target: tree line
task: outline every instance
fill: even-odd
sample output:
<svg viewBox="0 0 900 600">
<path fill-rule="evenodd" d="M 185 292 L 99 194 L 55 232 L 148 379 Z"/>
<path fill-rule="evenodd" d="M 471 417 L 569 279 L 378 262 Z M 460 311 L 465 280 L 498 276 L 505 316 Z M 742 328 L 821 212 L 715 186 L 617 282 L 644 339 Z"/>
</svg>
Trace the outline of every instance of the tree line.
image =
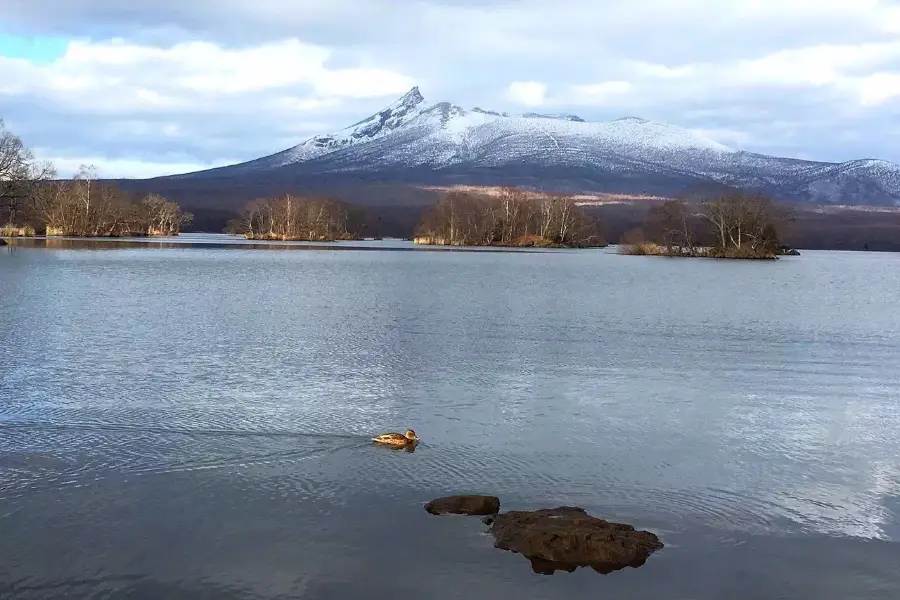
<svg viewBox="0 0 900 600">
<path fill-rule="evenodd" d="M 137 199 L 112 184 L 97 181 L 96 170 L 89 166 L 82 166 L 74 178 L 67 180 L 56 179 L 56 171 L 51 163 L 38 161 L 18 136 L 8 131 L 0 119 L 0 235 L 32 235 L 42 233 L 51 236 L 87 236 L 91 237 L 126 236 L 159 236 L 176 235 L 191 221 L 192 215 L 183 211 L 178 204 L 153 193 Z"/>
<path fill-rule="evenodd" d="M 424 213 L 414 236 L 416 243 L 437 245 L 506 246 L 544 246 L 593 247 L 606 245 L 598 222 L 579 207 L 573 198 L 561 195 L 528 193 L 514 187 L 504 187 L 495 195 L 462 191 L 452 191 L 445 194 L 429 209 Z"/>
<path fill-rule="evenodd" d="M 669 200 L 652 208 L 649 212 L 643 226 L 626 234 L 621 251 L 627 254 L 654 254 L 670 256 L 705 256 L 717 258 L 774 258 L 786 251 L 783 241 L 784 231 L 792 216 L 763 194 L 738 190 L 703 195 L 692 202 Z"/>
<path fill-rule="evenodd" d="M 257 199 L 248 203 L 243 210 L 240 217 L 231 221 L 226 232 L 258 240 L 329 241 L 354 239 L 358 236 L 359 214 L 345 203 L 335 199 L 286 193 L 278 197 Z"/>
</svg>

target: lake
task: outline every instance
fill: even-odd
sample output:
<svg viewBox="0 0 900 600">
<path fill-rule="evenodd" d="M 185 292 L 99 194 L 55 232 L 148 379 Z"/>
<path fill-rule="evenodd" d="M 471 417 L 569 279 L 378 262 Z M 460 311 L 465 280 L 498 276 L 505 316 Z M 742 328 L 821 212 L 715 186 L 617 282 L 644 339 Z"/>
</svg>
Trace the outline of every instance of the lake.
<svg viewBox="0 0 900 600">
<path fill-rule="evenodd" d="M 408 242 L 368 242 L 340 250 L 244 248 L 224 236 L 186 236 L 182 242 L 36 246 L 22 241 L 0 251 L 0 598 L 350 599 L 368 596 L 557 598 L 790 599 L 898 598 L 900 588 L 900 254 L 811 252 L 770 263 L 618 256 L 615 250 L 496 252 L 415 251 Z M 592 514 L 656 532 L 666 545 L 641 567 L 600 575 L 589 569 L 549 576 L 534 574 L 523 556 L 496 549 L 478 518 L 428 516 L 422 503 L 454 492 L 497 494 L 504 510 L 578 505 Z M 413 427 L 423 441 L 412 454 L 374 447 L 372 434 Z"/>
</svg>

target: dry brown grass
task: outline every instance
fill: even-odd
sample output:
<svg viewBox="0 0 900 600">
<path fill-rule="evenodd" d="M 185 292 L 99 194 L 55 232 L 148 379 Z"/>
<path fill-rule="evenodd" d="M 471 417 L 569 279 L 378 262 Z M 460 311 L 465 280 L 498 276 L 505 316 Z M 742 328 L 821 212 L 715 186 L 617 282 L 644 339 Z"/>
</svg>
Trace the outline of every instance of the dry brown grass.
<svg viewBox="0 0 900 600">
<path fill-rule="evenodd" d="M 638 256 L 662 256 L 668 254 L 667 249 L 664 247 L 652 242 L 640 241 L 629 244 L 624 244 L 618 247 L 618 254 Z"/>
<path fill-rule="evenodd" d="M 313 242 L 324 242 L 345 241 L 358 240 L 358 237 L 348 233 L 341 234 L 335 238 L 330 238 L 323 236 L 316 239 L 311 239 L 307 237 L 294 236 L 271 233 L 261 233 L 255 234 L 247 232 L 247 233 L 238 234 L 249 240 L 268 241 L 290 241 Z"/>
<path fill-rule="evenodd" d="M 508 245 L 512 247 L 520 247 L 525 248 L 529 247 L 544 248 L 551 247 L 555 245 L 552 240 L 536 235 L 528 235 L 526 236 L 522 236 L 511 241 Z"/>
<path fill-rule="evenodd" d="M 34 237 L 36 234 L 34 228 L 29 225 L 23 226 L 21 227 L 9 224 L 0 227 L 0 237 Z"/>
<path fill-rule="evenodd" d="M 775 252 L 767 250 L 757 250 L 746 247 L 741 248 L 731 247 L 726 249 L 716 248 L 710 249 L 705 255 L 712 258 L 753 260 L 774 260 L 778 257 Z"/>
<path fill-rule="evenodd" d="M 744 260 L 773 260 L 777 258 L 775 254 L 768 251 L 758 251 L 747 248 L 731 248 L 725 249 L 701 247 L 696 247 L 691 250 L 675 248 L 671 248 L 651 242 L 639 241 L 619 245 L 618 253 L 623 255 L 642 256 L 682 257 L 705 258 L 733 259 Z"/>
</svg>

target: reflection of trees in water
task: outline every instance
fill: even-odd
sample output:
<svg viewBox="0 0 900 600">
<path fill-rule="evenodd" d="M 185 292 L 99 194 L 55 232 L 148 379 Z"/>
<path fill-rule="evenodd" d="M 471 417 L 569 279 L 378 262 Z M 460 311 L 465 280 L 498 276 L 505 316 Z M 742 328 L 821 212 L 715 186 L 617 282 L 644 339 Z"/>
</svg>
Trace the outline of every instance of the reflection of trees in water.
<svg viewBox="0 0 900 600">
<path fill-rule="evenodd" d="M 239 240 L 235 243 L 193 242 L 182 240 L 165 241 L 151 238 L 134 239 L 122 238 L 47 237 L 39 236 L 24 238 L 10 238 L 7 250 L 20 247 L 74 250 L 99 250 L 132 249 L 140 248 L 240 250 L 282 250 L 286 251 L 307 250 L 333 250 L 419 252 L 525 252 L 534 250 L 522 249 L 486 248 L 431 248 L 419 246 L 392 246 L 377 242 L 370 245 L 348 244 L 336 242 L 308 243 L 268 241 L 247 241 Z"/>
</svg>

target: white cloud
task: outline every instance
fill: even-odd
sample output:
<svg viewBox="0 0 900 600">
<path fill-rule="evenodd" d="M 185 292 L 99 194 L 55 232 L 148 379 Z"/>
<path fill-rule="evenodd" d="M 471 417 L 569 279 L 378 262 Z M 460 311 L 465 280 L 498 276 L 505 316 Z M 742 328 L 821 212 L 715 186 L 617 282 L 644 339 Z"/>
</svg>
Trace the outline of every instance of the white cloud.
<svg viewBox="0 0 900 600">
<path fill-rule="evenodd" d="M 193 0 L 130 0 L 128 12 L 115 0 L 3 0 L 5 29 L 14 34 L 50 33 L 74 38 L 64 55 L 47 64 L 0 58 L 0 102 L 4 116 L 31 145 L 43 147 L 56 156 L 119 157 L 116 166 L 130 168 L 124 160 L 183 163 L 209 164 L 229 155 L 240 161 L 282 149 L 310 135 L 342 128 L 368 115 L 416 84 L 428 99 L 498 110 L 542 109 L 596 119 L 635 115 L 714 132 L 728 144 L 754 143 L 753 150 L 803 154 L 829 160 L 854 158 L 856 154 L 900 160 L 897 148 L 880 140 L 900 115 L 900 6 L 889 0 L 635 0 L 567 0 L 564 7 L 537 0 L 413 0 L 398 11 L 394 0 L 269 0 Z M 149 127 L 139 136 L 130 136 L 122 122 L 144 121 Z M 850 130 L 859 132 L 858 142 L 849 145 L 841 136 Z"/>
<path fill-rule="evenodd" d="M 900 41 L 891 43 L 848 45 L 822 45 L 784 50 L 748 60 L 739 61 L 727 70 L 732 82 L 746 85 L 761 84 L 775 84 L 787 86 L 800 86 L 807 85 L 818 86 L 837 83 L 849 78 L 860 69 L 871 68 L 882 64 L 900 59 Z"/>
<path fill-rule="evenodd" d="M 626 81 L 608 81 L 592 84 L 568 86 L 561 87 L 555 90 L 553 95 L 548 95 L 549 88 L 547 84 L 542 82 L 530 81 L 526 82 L 514 82 L 507 87 L 507 98 L 517 104 L 530 107 L 551 106 L 555 107 L 600 105 L 609 102 L 620 102 L 626 94 L 634 90 L 632 84 Z"/>
<path fill-rule="evenodd" d="M 101 122 L 81 121 L 77 147 L 91 150 L 85 158 L 58 158 L 60 174 L 68 175 L 79 162 L 97 164 L 107 176 L 139 176 L 177 172 L 211 166 L 223 152 L 222 130 L 235 128 L 227 119 L 236 120 L 243 134 L 253 134 L 251 123 L 268 120 L 257 135 L 274 128 L 281 130 L 272 139 L 277 140 L 286 135 L 313 135 L 310 125 L 321 126 L 323 111 L 338 111 L 346 104 L 369 99 L 377 103 L 403 93 L 415 84 L 413 78 L 393 70 L 372 66 L 363 54 L 355 57 L 345 66 L 330 66 L 334 50 L 296 40 L 279 40 L 253 47 L 230 49 L 208 42 L 188 42 L 158 47 L 116 39 L 105 41 L 72 40 L 62 57 L 45 64 L 0 57 L 0 102 L 10 107 L 17 103 L 32 112 L 36 106 L 66 121 L 66 129 L 73 132 L 72 117 L 96 116 Z M 43 130 L 46 112 L 29 121 L 19 114 L 1 115 L 25 129 L 16 131 L 31 145 L 28 126 Z M 45 148 L 43 156 L 64 156 L 70 153 L 67 148 L 48 144 L 65 143 L 60 139 L 36 141 Z M 246 144 L 232 138 L 224 153 L 243 160 Z M 168 163 L 155 154 L 168 142 L 169 149 L 189 156 Z M 220 146 L 214 151 L 191 160 L 189 148 Z M 148 125 L 139 137 L 127 133 L 140 118 Z M 256 142 L 269 153 L 282 149 L 262 139 Z M 127 148 L 112 150 L 111 139 Z M 102 158 L 105 152 L 121 158 Z"/>
<path fill-rule="evenodd" d="M 695 68 L 691 65 L 683 65 L 672 67 L 662 64 L 657 64 L 640 61 L 631 61 L 628 66 L 629 71 L 635 75 L 640 76 L 665 79 L 681 79 L 689 77 L 695 74 Z"/>
<path fill-rule="evenodd" d="M 887 33 L 900 34 L 900 6 L 885 9 L 879 16 L 878 21 L 882 30 Z"/>
<path fill-rule="evenodd" d="M 873 107 L 878 106 L 895 99 L 900 99 L 900 73 L 877 73 L 859 80 L 859 94 L 861 104 L 866 107 Z"/>
<path fill-rule="evenodd" d="M 51 161 L 61 176 L 70 176 L 78 172 L 81 165 L 92 165 L 97 167 L 97 176 L 101 178 L 117 178 L 121 177 L 136 178 L 146 178 L 218 167 L 237 162 L 236 159 L 221 159 L 209 162 L 200 162 L 180 161 L 176 159 L 169 161 L 150 161 L 145 159 L 113 158 L 101 155 L 93 156 L 54 156 L 51 149 L 37 148 L 36 152 L 42 159 Z"/>
<path fill-rule="evenodd" d="M 632 84 L 626 81 L 606 81 L 594 84 L 573 86 L 569 95 L 573 104 L 583 105 L 586 104 L 597 104 L 619 99 L 624 95 L 630 93 L 634 89 Z"/>
<path fill-rule="evenodd" d="M 73 41 L 63 56 L 48 64 L 33 64 L 23 60 L 0 59 L 0 77 L 5 83 L 6 93 L 33 93 L 53 96 L 71 105 L 111 111 L 177 109 L 213 98 L 252 93 L 293 91 L 304 99 L 295 103 L 296 108 L 343 98 L 368 98 L 394 95 L 406 91 L 415 83 L 411 77 L 389 70 L 376 68 L 329 68 L 325 65 L 333 53 L 328 49 L 296 40 L 281 40 L 251 48 L 227 49 L 208 42 L 188 42 L 162 48 L 134 44 L 115 39 L 106 42 Z"/>
<path fill-rule="evenodd" d="M 546 84 L 540 82 L 530 81 L 518 81 L 510 84 L 507 89 L 507 96 L 513 102 L 523 105 L 533 107 L 544 105 L 547 88 Z"/>
<path fill-rule="evenodd" d="M 709 62 L 670 66 L 637 61 L 629 65 L 630 81 L 610 81 L 549 89 L 550 103 L 590 105 L 625 101 L 656 104 L 660 97 L 682 102 L 716 95 L 726 90 L 782 89 L 791 94 L 825 87 L 862 108 L 869 108 L 889 102 L 900 96 L 896 89 L 900 71 L 900 42 L 849 45 L 819 45 L 788 49 L 733 61 Z M 898 65 L 896 71 L 878 71 L 883 65 Z"/>
<path fill-rule="evenodd" d="M 314 87 L 317 93 L 326 97 L 363 98 L 383 97 L 406 92 L 415 84 L 414 80 L 407 76 L 386 70 L 385 69 L 343 69 L 322 73 L 315 83 Z"/>
</svg>

